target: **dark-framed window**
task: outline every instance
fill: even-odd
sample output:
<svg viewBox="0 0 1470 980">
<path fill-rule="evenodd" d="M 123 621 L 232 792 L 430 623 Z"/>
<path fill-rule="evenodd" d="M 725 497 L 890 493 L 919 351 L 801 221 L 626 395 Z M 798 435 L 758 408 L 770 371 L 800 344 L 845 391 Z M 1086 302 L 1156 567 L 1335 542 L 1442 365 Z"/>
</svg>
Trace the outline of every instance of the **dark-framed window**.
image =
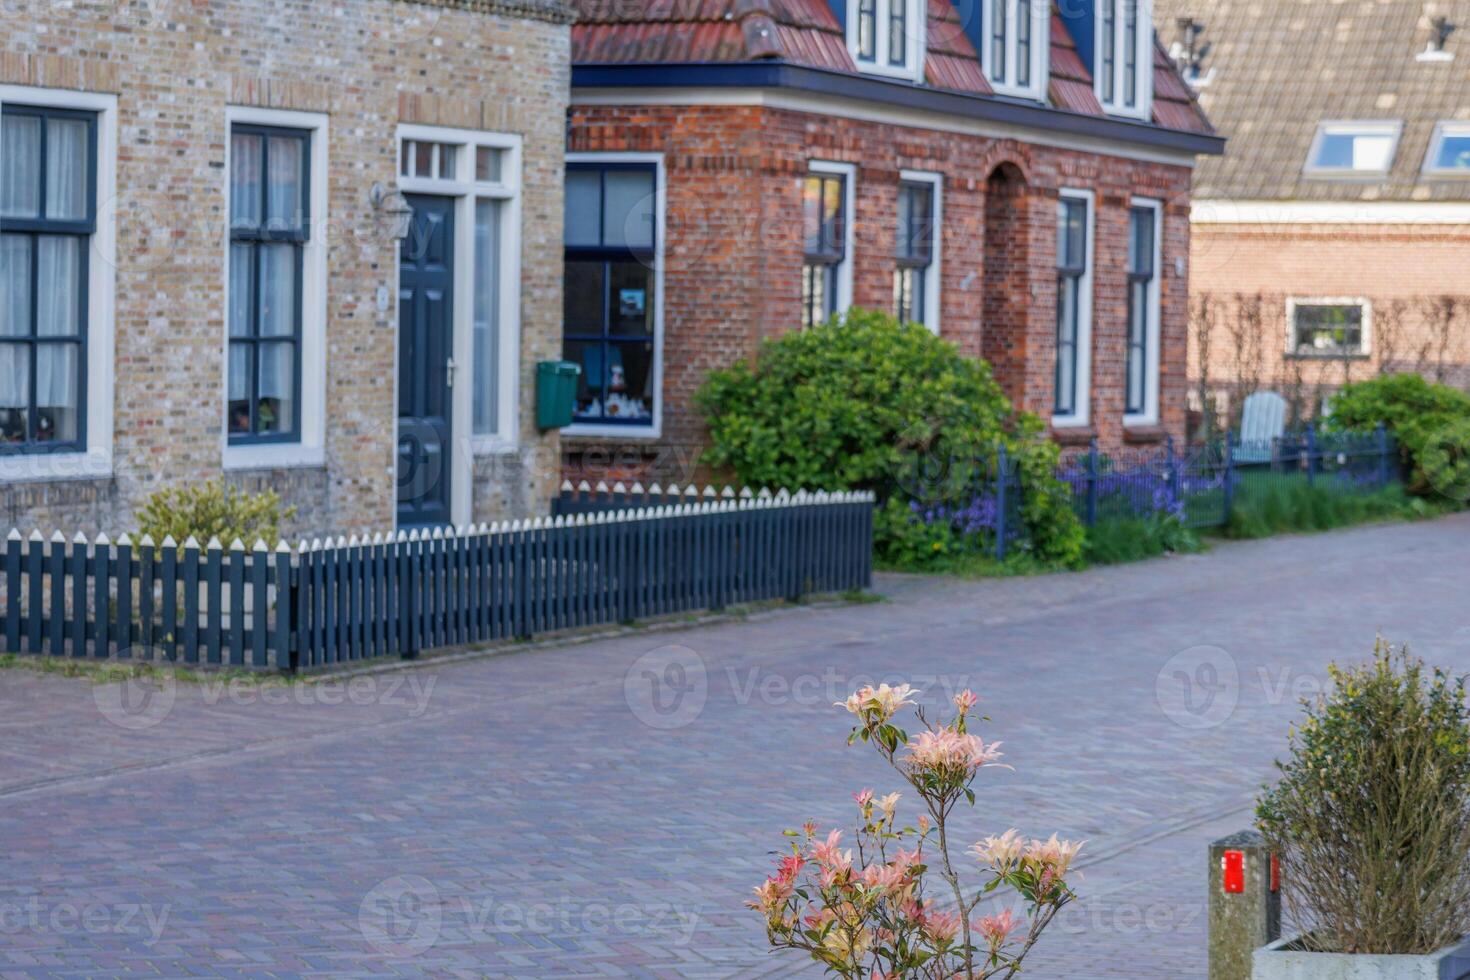
<svg viewBox="0 0 1470 980">
<path fill-rule="evenodd" d="M 808 328 L 824 323 L 837 312 L 841 268 L 846 258 L 847 191 L 845 175 L 829 173 L 810 173 L 805 180 L 803 191 L 804 258 L 802 292 L 802 326 Z"/>
<path fill-rule="evenodd" d="M 860 60 L 872 62 L 877 58 L 877 0 L 858 0 L 857 13 L 857 55 Z"/>
<path fill-rule="evenodd" d="M 1100 74 L 1102 93 L 1102 101 L 1106 104 L 1111 104 L 1115 99 L 1116 86 L 1117 20 L 1116 0 L 1102 0 L 1102 11 L 1101 43 L 1102 67 Z"/>
<path fill-rule="evenodd" d="M 991 77 L 1003 84 L 1007 76 L 1008 20 L 1008 0 L 992 0 Z"/>
<path fill-rule="evenodd" d="M 928 278 L 934 259 L 936 234 L 935 203 L 935 189 L 932 183 L 917 181 L 905 181 L 900 184 L 898 203 L 898 232 L 894 286 L 895 315 L 900 321 L 928 324 Z"/>
<path fill-rule="evenodd" d="M 564 358 L 582 366 L 574 417 L 577 422 L 649 427 L 653 424 L 657 392 L 656 298 L 658 233 L 656 196 L 658 175 L 655 164 L 629 163 L 568 163 L 567 169 L 564 318 Z"/>
<path fill-rule="evenodd" d="M 0 455 L 81 450 L 85 448 L 90 241 L 97 225 L 97 114 L 93 112 L 6 104 L 0 112 Z"/>
<path fill-rule="evenodd" d="M 1362 302 L 1309 302 L 1297 301 L 1292 304 L 1292 350 L 1295 355 L 1303 357 L 1353 357 L 1365 353 L 1364 343 L 1366 308 Z"/>
<path fill-rule="evenodd" d="M 300 439 L 301 372 L 304 260 L 310 233 L 310 131 L 241 123 L 231 126 L 230 181 L 230 223 L 227 394 L 227 429 L 230 445 L 295 442 Z"/>
<path fill-rule="evenodd" d="M 1153 207 L 1137 206 L 1130 209 L 1128 268 L 1128 335 L 1126 377 L 1126 413 L 1141 414 L 1148 410 L 1149 334 L 1151 329 L 1152 297 L 1156 273 L 1155 258 L 1157 235 L 1157 212 Z"/>
<path fill-rule="evenodd" d="M 1122 0 L 1124 26 L 1123 37 L 1123 103 L 1128 108 L 1136 108 L 1138 99 L 1138 74 L 1139 34 L 1140 30 L 1138 0 Z"/>
<path fill-rule="evenodd" d="M 905 67 L 908 59 L 907 17 L 908 0 L 889 0 L 889 21 L 888 62 L 892 67 Z"/>
<path fill-rule="evenodd" d="M 1086 297 L 1083 292 L 1087 265 L 1088 205 L 1084 199 L 1062 197 L 1058 206 L 1058 276 L 1055 399 L 1054 407 L 1056 414 L 1066 416 L 1077 414 L 1078 375 L 1083 309 Z"/>
<path fill-rule="evenodd" d="M 1031 75 L 1032 67 L 1032 23 L 1031 0 L 1016 0 L 1016 21 L 1015 25 L 1017 34 L 1016 71 L 1016 85 L 1029 88 L 1032 81 Z"/>
</svg>

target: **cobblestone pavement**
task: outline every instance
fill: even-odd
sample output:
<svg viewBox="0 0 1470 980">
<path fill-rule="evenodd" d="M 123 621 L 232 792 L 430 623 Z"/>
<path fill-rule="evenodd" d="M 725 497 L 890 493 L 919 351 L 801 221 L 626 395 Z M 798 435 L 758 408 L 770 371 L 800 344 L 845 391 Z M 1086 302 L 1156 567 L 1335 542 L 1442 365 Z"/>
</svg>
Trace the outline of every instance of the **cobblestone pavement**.
<svg viewBox="0 0 1470 980">
<path fill-rule="evenodd" d="M 647 632 L 316 687 L 261 690 L 190 684 L 144 692 L 9 669 L 0 674 L 0 977 L 391 975 L 725 977 L 812 975 L 797 962 L 763 953 L 757 920 L 739 906 L 767 869 L 781 830 L 807 818 L 848 823 L 850 790 L 895 784 L 868 750 L 844 747 L 846 721 L 830 703 L 867 678 L 925 681 L 935 701 L 973 685 L 1016 770 L 985 773 L 980 804 L 961 830 L 966 838 L 1011 827 L 1087 839 L 1083 901 L 1062 916 L 1027 976 L 1191 979 L 1204 976 L 1204 844 L 1248 824 L 1250 801 L 1281 747 L 1299 695 L 1317 688 L 1327 659 L 1366 656 L 1378 630 L 1435 661 L 1470 669 L 1470 517 L 1217 547 L 1213 553 L 1065 576 L 978 582 L 885 577 L 886 604 L 796 609 L 681 632 Z"/>
</svg>

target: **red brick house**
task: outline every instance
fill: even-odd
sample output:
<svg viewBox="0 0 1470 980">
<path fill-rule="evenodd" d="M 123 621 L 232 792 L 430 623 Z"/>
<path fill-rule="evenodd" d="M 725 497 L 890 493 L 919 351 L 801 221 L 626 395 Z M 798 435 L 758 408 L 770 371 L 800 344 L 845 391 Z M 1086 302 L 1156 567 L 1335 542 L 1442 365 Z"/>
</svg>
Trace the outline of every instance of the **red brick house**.
<svg viewBox="0 0 1470 980">
<path fill-rule="evenodd" d="M 568 147 L 565 357 L 584 366 L 576 423 L 564 433 L 570 472 L 688 478 L 704 431 L 692 398 L 708 372 L 753 355 L 760 340 L 857 306 L 893 310 L 990 361 L 1012 400 L 1050 420 L 1057 438 L 1114 445 L 1183 433 L 1190 197 L 1194 160 L 1224 148 L 1152 34 L 1150 0 L 1094 0 L 1053 13 L 1045 0 L 983 0 L 982 5 L 926 0 L 578 0 Z"/>
</svg>

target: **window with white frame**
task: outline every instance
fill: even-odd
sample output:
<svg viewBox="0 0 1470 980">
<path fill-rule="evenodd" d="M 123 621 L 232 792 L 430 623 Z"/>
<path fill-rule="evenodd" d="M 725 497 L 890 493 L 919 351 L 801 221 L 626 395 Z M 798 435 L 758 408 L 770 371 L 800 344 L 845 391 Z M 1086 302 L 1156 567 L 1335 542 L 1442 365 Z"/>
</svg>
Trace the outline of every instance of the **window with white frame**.
<svg viewBox="0 0 1470 980">
<path fill-rule="evenodd" d="M 983 45 L 981 58 L 986 77 L 998 93 L 1037 99 L 1045 98 L 1049 59 L 1050 0 L 984 0 L 982 12 Z"/>
<path fill-rule="evenodd" d="M 468 390 L 462 395 L 457 385 L 451 394 L 452 430 L 471 432 L 474 451 L 493 452 L 513 447 L 518 440 L 519 312 L 521 138 L 517 135 L 405 125 L 399 129 L 399 191 L 447 197 L 455 199 L 454 312 L 451 377 L 467 366 Z M 453 499 L 465 499 L 457 488 Z"/>
<path fill-rule="evenodd" d="M 1089 419 L 1091 322 L 1092 312 L 1092 195 L 1087 192 L 1068 191 L 1062 193 L 1058 203 L 1056 339 L 1054 425 L 1086 425 Z"/>
<path fill-rule="evenodd" d="M 899 187 L 898 203 L 896 263 L 894 275 L 894 312 L 899 321 L 919 323 L 938 333 L 940 212 L 941 176 L 933 173 L 904 172 Z"/>
<path fill-rule="evenodd" d="M 1305 169 L 1307 175 L 1329 177 L 1380 176 L 1391 170 L 1403 124 L 1398 121 L 1344 121 L 1320 123 L 1311 147 Z"/>
<path fill-rule="evenodd" d="M 0 476 L 11 478 L 101 475 L 110 469 L 112 414 L 112 313 L 114 272 L 112 200 L 115 185 L 116 105 L 114 97 L 16 86 L 0 86 Z M 60 461 L 76 458 L 79 466 L 59 466 Z"/>
<path fill-rule="evenodd" d="M 1371 320 L 1371 304 L 1364 298 L 1340 298 L 1296 299 L 1288 299 L 1287 315 L 1289 329 L 1288 354 L 1298 357 L 1354 357 L 1367 355 Z"/>
<path fill-rule="evenodd" d="M 1104 109 L 1109 113 L 1147 119 L 1151 117 L 1153 86 L 1153 36 L 1151 0 L 1098 0 L 1096 27 L 1096 48 L 1094 57 L 1096 93 Z"/>
<path fill-rule="evenodd" d="M 564 358 L 582 367 L 573 419 L 582 431 L 653 434 L 657 431 L 660 367 L 662 219 L 659 161 L 640 157 L 573 158 L 568 164 L 565 233 Z"/>
<path fill-rule="evenodd" d="M 848 0 L 847 41 L 850 52 L 860 71 L 914 80 L 921 80 L 926 26 L 926 0 Z"/>
<path fill-rule="evenodd" d="M 852 230 L 850 218 L 854 193 L 855 167 L 848 164 L 813 162 L 803 185 L 803 262 L 801 323 L 804 328 L 814 327 L 845 311 L 851 302 L 852 282 Z"/>
<path fill-rule="evenodd" d="M 1470 177 L 1470 122 L 1440 122 L 1436 126 L 1425 161 L 1424 172 L 1433 176 Z"/>
<path fill-rule="evenodd" d="M 1128 266 L 1128 324 L 1126 370 L 1125 421 L 1137 424 L 1156 422 L 1158 417 L 1160 306 L 1159 269 L 1162 207 L 1157 201 L 1138 200 L 1129 210 Z"/>
</svg>

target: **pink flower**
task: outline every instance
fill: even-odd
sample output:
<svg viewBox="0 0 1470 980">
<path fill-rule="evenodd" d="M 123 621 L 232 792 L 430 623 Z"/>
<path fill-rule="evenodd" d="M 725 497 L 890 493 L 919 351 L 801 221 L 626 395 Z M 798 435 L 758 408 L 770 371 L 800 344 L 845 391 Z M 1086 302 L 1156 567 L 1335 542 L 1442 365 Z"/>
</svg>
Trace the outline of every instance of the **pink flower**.
<svg viewBox="0 0 1470 980">
<path fill-rule="evenodd" d="M 981 939 L 987 943 L 992 953 L 1008 943 L 1010 937 L 1023 923 L 1011 909 L 1006 909 L 1000 913 L 990 915 L 972 923 L 972 927 Z"/>
<path fill-rule="evenodd" d="M 978 701 L 978 697 L 971 689 L 966 689 L 955 696 L 953 702 L 961 714 L 967 713 Z"/>
<path fill-rule="evenodd" d="M 920 732 L 916 738 L 908 743 L 908 762 L 911 768 L 948 776 L 963 774 L 993 763 L 1001 757 L 998 742 L 987 745 L 976 736 L 945 728 L 936 732 L 928 731 Z"/>
<path fill-rule="evenodd" d="M 876 688 L 869 686 L 861 687 L 843 702 L 835 702 L 833 706 L 842 707 L 866 722 L 873 723 L 884 723 L 903 707 L 917 703 L 911 698 L 915 691 L 910 685 L 904 683 L 892 688 L 886 683 Z"/>
<path fill-rule="evenodd" d="M 999 873 L 1006 873 L 1019 860 L 1025 849 L 1025 844 L 1018 831 L 1011 828 L 999 837 L 991 836 L 971 846 L 967 852 Z"/>
<path fill-rule="evenodd" d="M 1073 860 L 1085 842 L 1060 841 L 1055 833 L 1048 841 L 1032 840 L 1027 844 L 1023 858 L 1023 863 L 1039 876 L 1048 871 L 1050 879 L 1059 879 L 1065 876 Z"/>
<path fill-rule="evenodd" d="M 962 922 L 961 916 L 956 912 L 928 912 L 923 919 L 922 932 L 937 946 L 944 947 L 952 943 L 959 932 Z"/>
<path fill-rule="evenodd" d="M 852 794 L 854 800 L 857 804 L 866 814 L 868 807 L 873 799 L 873 791 L 870 789 L 865 789 L 857 793 Z"/>
</svg>

